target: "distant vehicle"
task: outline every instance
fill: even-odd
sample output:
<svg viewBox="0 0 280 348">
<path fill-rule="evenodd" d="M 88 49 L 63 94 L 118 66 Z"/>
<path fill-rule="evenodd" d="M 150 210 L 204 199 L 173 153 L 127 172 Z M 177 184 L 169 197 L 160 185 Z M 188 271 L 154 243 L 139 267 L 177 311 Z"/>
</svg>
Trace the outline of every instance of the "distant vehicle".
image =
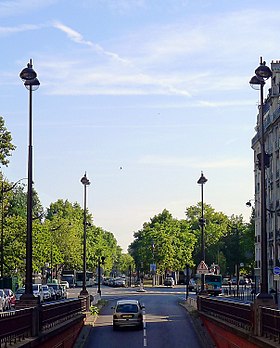
<svg viewBox="0 0 280 348">
<path fill-rule="evenodd" d="M 48 287 L 50 287 L 54 290 L 55 294 L 55 299 L 58 300 L 56 299 L 61 299 L 62 297 L 62 289 L 61 285 L 60 285 L 57 283 L 48 283 Z"/>
<path fill-rule="evenodd" d="M 16 298 L 16 301 L 20 300 L 20 298 L 25 292 L 25 288 L 23 287 L 19 288 L 18 288 L 15 294 Z"/>
<path fill-rule="evenodd" d="M 15 307 L 16 303 L 16 297 L 14 293 L 11 289 L 4 289 L 4 291 L 7 297 L 9 304 L 9 310 L 11 307 Z"/>
<path fill-rule="evenodd" d="M 173 287 L 175 283 L 173 278 L 171 277 L 166 277 L 164 281 L 164 285 L 166 286 L 170 286 Z"/>
<path fill-rule="evenodd" d="M 69 285 L 68 281 L 66 281 L 62 280 L 60 283 L 61 285 L 65 285 L 67 289 L 69 289 Z"/>
<path fill-rule="evenodd" d="M 49 286 L 49 290 L 51 295 L 51 300 L 55 300 L 56 298 L 56 293 L 54 289 L 52 288 L 54 287 Z"/>
<path fill-rule="evenodd" d="M 196 287 L 196 283 L 194 279 L 192 277 L 189 281 L 188 289 L 191 291 L 194 291 Z"/>
<path fill-rule="evenodd" d="M 47 285 L 42 285 L 43 297 L 44 301 L 48 301 L 51 300 L 52 294 L 51 296 L 51 291 L 49 290 L 49 286 Z"/>
<path fill-rule="evenodd" d="M 137 300 L 119 300 L 121 301 L 117 301 L 116 306 L 111 308 L 114 309 L 113 316 L 113 329 L 116 330 L 117 328 L 131 326 L 135 326 L 139 328 L 139 329 L 143 329 L 143 310 L 145 307 Z"/>
<path fill-rule="evenodd" d="M 38 297 L 40 302 L 43 302 L 44 300 L 44 293 L 42 287 L 42 285 L 40 284 L 32 284 L 33 295 L 36 297 Z"/>
<path fill-rule="evenodd" d="M 88 272 L 87 270 L 86 274 L 86 278 L 85 280 L 86 282 L 86 286 L 89 287 L 93 286 L 94 284 L 94 279 L 93 272 Z M 76 281 L 75 279 L 76 286 L 81 287 L 82 287 L 83 283 L 83 271 L 79 271 L 77 272 L 76 273 Z"/>
<path fill-rule="evenodd" d="M 61 274 L 61 281 L 66 281 L 70 284 L 69 285 L 70 288 L 75 287 L 76 283 L 76 278 L 75 280 L 76 274 L 77 273 L 73 270 L 63 270 Z"/>
<path fill-rule="evenodd" d="M 204 277 L 205 283 L 205 288 L 209 294 L 217 296 L 218 295 L 222 293 L 222 277 L 221 275 L 211 274 L 205 274 L 205 279 Z"/>
<path fill-rule="evenodd" d="M 3 311 L 9 309 L 9 302 L 8 298 L 5 293 L 3 289 L 0 289 L 0 311 Z"/>
</svg>

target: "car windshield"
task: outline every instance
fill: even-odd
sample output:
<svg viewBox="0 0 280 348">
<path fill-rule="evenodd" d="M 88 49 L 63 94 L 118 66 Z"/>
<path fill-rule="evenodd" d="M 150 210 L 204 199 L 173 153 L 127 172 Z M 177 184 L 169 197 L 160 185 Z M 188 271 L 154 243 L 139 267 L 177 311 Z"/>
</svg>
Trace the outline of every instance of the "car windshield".
<svg viewBox="0 0 280 348">
<path fill-rule="evenodd" d="M 38 285 L 33 285 L 33 290 L 38 291 L 39 291 Z"/>
<path fill-rule="evenodd" d="M 135 304 L 119 304 L 116 309 L 116 312 L 119 313 L 137 313 L 138 311 L 138 306 Z"/>
<path fill-rule="evenodd" d="M 42 288 L 45 292 L 46 291 L 48 290 L 48 286 L 42 286 Z"/>
</svg>

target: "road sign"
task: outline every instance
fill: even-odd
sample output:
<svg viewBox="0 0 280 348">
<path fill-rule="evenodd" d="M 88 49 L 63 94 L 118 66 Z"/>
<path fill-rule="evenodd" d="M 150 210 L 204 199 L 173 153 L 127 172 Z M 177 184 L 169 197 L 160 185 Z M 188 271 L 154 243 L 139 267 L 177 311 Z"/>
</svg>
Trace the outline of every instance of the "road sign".
<svg viewBox="0 0 280 348">
<path fill-rule="evenodd" d="M 197 268 L 197 273 L 200 274 L 204 274 L 209 273 L 208 267 L 206 263 L 203 261 L 201 261 Z"/>
<path fill-rule="evenodd" d="M 156 272 L 156 264 L 150 264 L 150 272 Z"/>
<path fill-rule="evenodd" d="M 279 266 L 275 266 L 273 269 L 274 276 L 275 275 L 279 275 L 280 273 L 280 267 Z"/>
</svg>

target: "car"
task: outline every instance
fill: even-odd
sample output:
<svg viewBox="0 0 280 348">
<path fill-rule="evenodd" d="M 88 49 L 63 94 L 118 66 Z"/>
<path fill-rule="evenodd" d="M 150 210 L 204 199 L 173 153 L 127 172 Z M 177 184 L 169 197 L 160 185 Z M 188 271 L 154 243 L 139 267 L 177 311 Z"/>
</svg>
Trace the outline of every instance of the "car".
<svg viewBox="0 0 280 348">
<path fill-rule="evenodd" d="M 68 297 L 67 286 L 65 285 L 60 283 L 59 286 L 60 284 L 61 292 L 61 298 L 63 299 L 67 299 Z"/>
<path fill-rule="evenodd" d="M 113 316 L 113 329 L 115 330 L 122 327 L 136 327 L 140 329 L 143 329 L 143 310 L 146 306 L 139 304 L 141 303 L 137 300 L 128 299 L 126 300 L 121 300 L 117 301 L 116 306 L 111 308 L 114 309 Z"/>
<path fill-rule="evenodd" d="M 15 307 L 16 303 L 16 297 L 14 293 L 11 289 L 4 289 L 4 291 L 8 299 L 9 307 L 10 310 L 12 308 L 10 307 Z"/>
<path fill-rule="evenodd" d="M 39 298 L 39 302 L 43 302 L 44 300 L 44 293 L 42 287 L 42 285 L 40 284 L 32 284 L 33 296 L 34 294 L 34 296 Z"/>
<path fill-rule="evenodd" d="M 56 299 L 56 295 L 55 291 L 52 287 L 48 287 L 51 295 L 51 300 L 55 300 Z"/>
<path fill-rule="evenodd" d="M 25 293 L 25 288 L 23 287 L 20 288 L 19 287 L 15 293 L 16 299 L 16 301 L 20 300 L 21 296 Z"/>
<path fill-rule="evenodd" d="M 62 290 L 61 285 L 60 285 L 57 283 L 48 283 L 47 285 L 52 288 L 53 288 L 53 289 L 55 292 L 55 299 L 58 300 L 56 299 L 61 299 L 62 297 Z"/>
<path fill-rule="evenodd" d="M 48 285 L 44 284 L 45 285 L 42 285 L 43 296 L 43 300 L 46 301 L 52 300 L 51 299 L 51 293 L 49 289 Z"/>
<path fill-rule="evenodd" d="M 173 278 L 171 277 L 166 277 L 164 281 L 164 285 L 166 286 L 170 286 L 173 287 L 175 283 Z"/>
<path fill-rule="evenodd" d="M 9 309 L 9 302 L 8 298 L 5 293 L 3 289 L 0 289 L 0 311 L 3 311 Z"/>
<path fill-rule="evenodd" d="M 65 285 L 66 289 L 69 289 L 69 285 L 68 281 L 62 280 L 60 282 L 61 285 Z"/>
<path fill-rule="evenodd" d="M 126 287 L 126 282 L 124 278 L 120 277 L 116 278 L 114 280 L 114 286 L 117 287 Z"/>
<path fill-rule="evenodd" d="M 188 289 L 191 291 L 194 291 L 196 287 L 196 283 L 194 279 L 191 278 L 189 281 Z"/>
</svg>

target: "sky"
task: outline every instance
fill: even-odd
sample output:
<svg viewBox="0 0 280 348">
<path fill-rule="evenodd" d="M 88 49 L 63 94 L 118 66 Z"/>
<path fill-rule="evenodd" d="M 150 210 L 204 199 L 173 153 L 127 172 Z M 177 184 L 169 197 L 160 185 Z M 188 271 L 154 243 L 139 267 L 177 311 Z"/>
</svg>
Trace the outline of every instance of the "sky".
<svg viewBox="0 0 280 348">
<path fill-rule="evenodd" d="M 202 170 L 208 180 L 204 187 L 204 202 L 227 215 L 242 215 L 247 222 L 252 211 L 244 204 L 254 197 L 254 167 L 251 143 L 255 130 L 259 92 L 252 89 L 248 83 L 259 63 L 260 55 L 268 63 L 279 58 L 280 5 L 278 0 L 271 0 L 268 7 L 264 1 L 248 0 L 62 0 L 0 0 L 0 36 L 1 48 L 0 91 L 0 112 L 17 148 L 13 153 L 8 167 L 1 168 L 9 181 L 16 181 L 27 176 L 28 121 L 29 107 L 28 93 L 19 77 L 20 72 L 32 58 L 41 87 L 33 93 L 33 114 L 34 186 L 44 207 L 60 199 L 76 202 L 83 206 L 83 187 L 80 180 L 86 171 L 91 184 L 87 189 L 87 206 L 93 216 L 94 224 L 113 233 L 124 252 L 133 240 L 133 234 L 154 216 L 166 209 L 176 218 L 184 220 L 186 208 L 201 201 L 201 187 L 197 183 Z"/>
</svg>

